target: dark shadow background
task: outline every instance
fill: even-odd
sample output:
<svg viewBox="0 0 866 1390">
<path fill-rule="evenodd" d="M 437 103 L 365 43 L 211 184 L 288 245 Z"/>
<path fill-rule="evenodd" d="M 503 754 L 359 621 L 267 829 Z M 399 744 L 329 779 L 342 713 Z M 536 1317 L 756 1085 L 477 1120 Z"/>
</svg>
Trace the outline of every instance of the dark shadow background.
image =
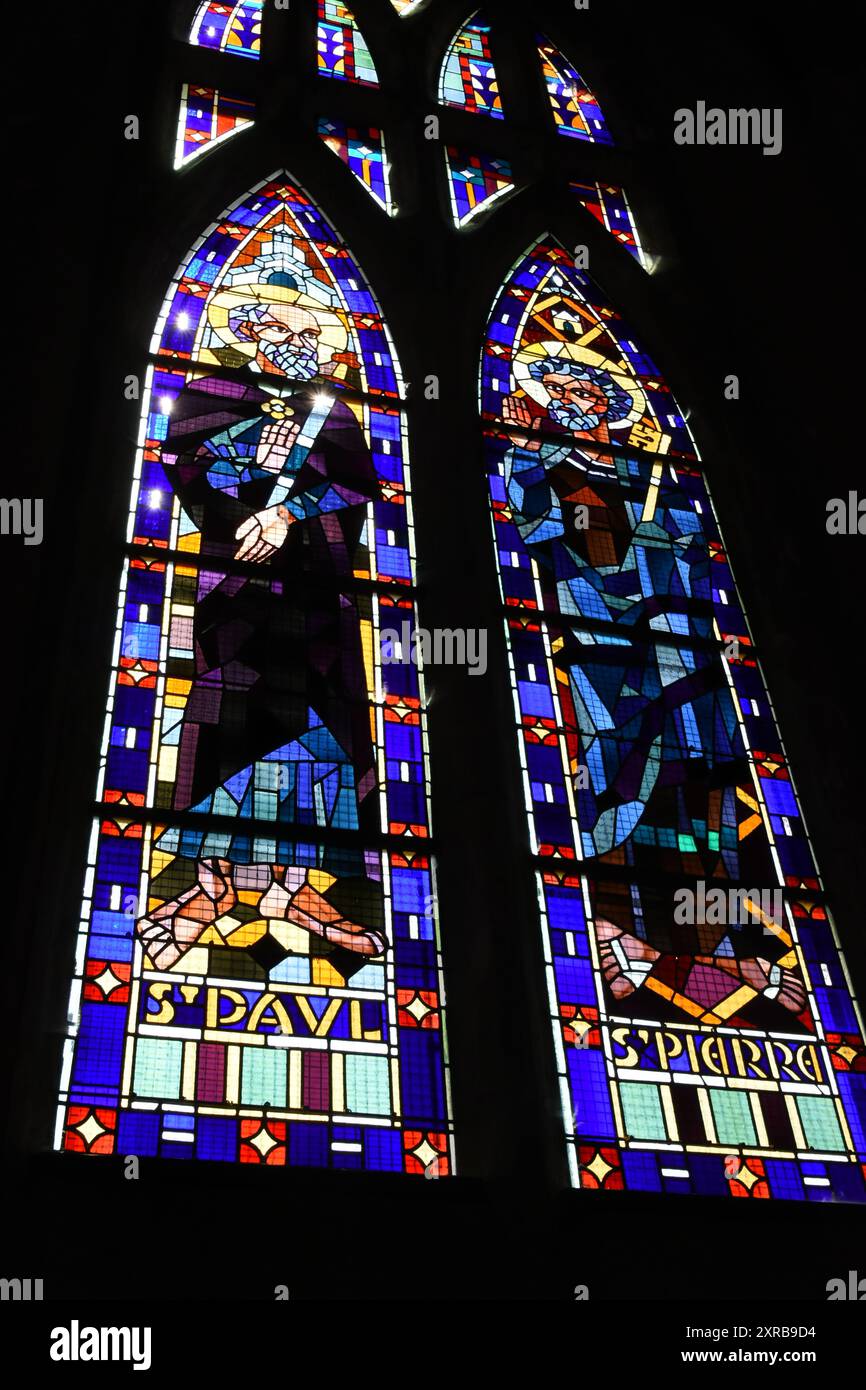
<svg viewBox="0 0 866 1390">
<path fill-rule="evenodd" d="M 507 121 L 444 113 L 442 138 L 511 158 L 521 192 L 464 235 L 448 231 L 440 146 L 421 137 L 443 51 L 469 4 L 433 0 L 420 15 L 399 22 L 387 0 L 358 0 L 354 7 L 380 72 L 381 93 L 307 77 L 296 52 L 312 53 L 312 1 L 293 0 L 288 15 L 273 13 L 267 62 L 224 61 L 180 43 L 190 5 L 101 3 L 19 15 L 7 60 L 5 309 L 7 358 L 2 495 L 45 498 L 43 546 L 0 539 L 4 576 L 5 991 L 3 1096 L 12 1210 L 6 1263 L 51 1274 L 50 1294 L 112 1296 L 118 1267 L 127 1293 L 217 1298 L 220 1233 L 251 1208 L 274 1215 L 273 1249 L 242 1297 L 269 1297 L 274 1282 L 296 1282 L 303 1297 L 566 1297 L 582 1281 L 600 1298 L 823 1298 L 826 1280 L 856 1265 L 856 1213 L 834 1204 L 735 1203 L 566 1193 L 536 923 L 487 522 L 475 402 L 479 337 L 495 291 L 518 254 L 544 229 L 589 246 L 591 271 L 628 316 L 690 413 L 854 981 L 865 982 L 860 651 L 866 537 L 826 535 L 826 501 L 862 484 L 860 349 L 863 244 L 855 208 L 861 151 L 851 6 L 830 0 L 804 22 L 788 5 L 732 9 L 598 0 L 584 13 L 563 4 L 488 5 Z M 139 404 L 123 399 L 124 375 L 139 372 L 167 283 L 194 238 L 244 189 L 284 164 L 309 190 L 351 245 L 381 301 L 409 381 L 440 374 L 440 402 L 409 395 L 422 623 L 491 628 L 490 671 L 482 680 L 448 668 L 433 673 L 430 723 L 444 949 L 448 982 L 459 1180 L 441 1184 L 319 1173 L 230 1172 L 144 1164 L 140 1183 L 125 1182 L 115 1161 L 82 1164 L 49 1154 L 57 1070 L 99 746 Z M 259 101 L 259 123 L 178 175 L 170 169 L 181 80 L 224 80 Z M 600 101 L 620 146 L 611 152 L 554 137 L 530 42 L 535 22 L 565 48 Z M 709 105 L 783 108 L 783 152 L 674 146 L 673 111 L 701 99 Z M 401 216 L 389 223 L 314 133 L 320 113 L 383 124 Z M 563 192 L 567 175 L 621 179 L 657 270 L 650 278 Z M 183 1231 L 196 1278 L 171 1261 L 155 1281 L 158 1253 L 144 1236 L 152 1210 Z M 410 1230 L 426 1245 L 423 1287 L 380 1251 L 401 1249 Z M 325 1253 L 359 1213 L 375 1220 L 332 1269 Z M 96 1241 L 82 1233 L 82 1210 L 106 1204 L 112 1216 Z M 141 139 L 123 140 L 125 115 L 140 116 Z M 740 401 L 724 401 L 724 377 L 739 376 Z M 673 1233 L 682 1244 L 675 1262 L 663 1258 Z"/>
</svg>

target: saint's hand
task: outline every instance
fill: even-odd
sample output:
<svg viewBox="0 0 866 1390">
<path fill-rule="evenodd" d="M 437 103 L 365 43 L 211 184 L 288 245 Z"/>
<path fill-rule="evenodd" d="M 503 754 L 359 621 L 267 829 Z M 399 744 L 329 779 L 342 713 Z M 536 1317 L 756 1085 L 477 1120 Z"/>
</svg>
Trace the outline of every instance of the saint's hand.
<svg viewBox="0 0 866 1390">
<path fill-rule="evenodd" d="M 293 518 L 283 505 L 275 505 L 252 515 L 239 526 L 236 532 L 236 537 L 241 543 L 235 557 L 236 559 L 259 563 L 266 561 L 281 548 L 286 538 Z"/>
<path fill-rule="evenodd" d="M 520 396 L 510 395 L 503 400 L 502 411 L 502 417 L 505 424 L 527 428 L 534 428 L 534 423 L 532 415 L 525 402 Z M 526 434 L 516 433 L 512 436 L 515 446 L 535 450 L 540 447 L 540 441 L 532 441 Z"/>
</svg>

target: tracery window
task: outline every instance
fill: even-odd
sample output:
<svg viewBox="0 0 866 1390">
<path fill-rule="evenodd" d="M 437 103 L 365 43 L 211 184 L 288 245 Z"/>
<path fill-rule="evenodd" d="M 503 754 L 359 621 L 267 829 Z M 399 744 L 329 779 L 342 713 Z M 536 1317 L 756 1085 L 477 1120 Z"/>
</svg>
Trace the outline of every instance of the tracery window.
<svg viewBox="0 0 866 1390">
<path fill-rule="evenodd" d="M 816 1188 L 863 1198 L 857 1159 L 862 1080 L 850 1070 L 860 1030 L 788 767 L 694 442 L 663 377 L 635 334 L 565 247 L 543 238 L 516 262 L 493 308 L 483 355 L 481 390 L 498 558 L 549 976 L 550 998 L 574 1182 L 585 1187 L 805 1198 Z"/>
<path fill-rule="evenodd" d="M 490 47 L 490 25 L 483 12 L 479 11 L 462 26 L 450 44 L 441 68 L 439 96 L 442 103 L 502 119 L 503 115 L 497 80 Z"/>
<path fill-rule="evenodd" d="M 413 630 L 413 528 L 403 372 L 374 294 L 347 246 L 289 174 L 277 172 L 222 211 L 185 258 L 169 288 L 150 349 L 112 675 L 72 1006 L 77 1024 L 64 1069 L 60 1143 L 69 1150 L 445 1175 L 452 1165 L 439 952 L 434 919 L 423 673 L 389 645 L 388 633 Z M 374 81 L 374 68 L 348 9 L 319 5 L 319 63 L 326 75 Z M 380 135 L 324 120 L 319 132 L 387 212 L 386 172 Z M 178 166 L 232 130 L 238 115 L 215 92 L 185 87 Z M 254 6 L 207 6 L 194 25 L 191 41 L 232 51 L 227 34 L 243 33 Z M 191 108 L 210 103 L 198 130 Z"/>
<path fill-rule="evenodd" d="M 260 44 L 262 0 L 247 0 L 234 4 L 222 4 L 209 0 L 202 0 L 197 9 L 190 32 L 190 42 L 235 56 L 257 59 L 260 55 Z"/>
<path fill-rule="evenodd" d="M 69 1149 L 446 1175 L 453 1167 L 430 818 L 423 674 L 403 647 L 416 622 L 415 558 L 404 375 L 423 375 L 416 343 L 393 344 L 374 291 L 350 252 L 351 229 L 331 226 L 289 168 L 256 180 L 187 253 L 169 290 L 151 347 L 109 706 L 64 1078 L 59 1142 Z M 825 1191 L 862 1201 L 862 1030 L 695 442 L 660 370 L 603 288 L 542 225 L 532 246 L 502 251 L 502 281 L 483 338 L 480 411 L 532 851 L 546 961 L 551 1021 L 571 1178 L 577 1186 L 798 1199 Z M 478 117 L 480 147 L 442 140 L 443 236 L 470 236 L 527 185 L 507 151 L 508 111 L 497 80 L 496 16 L 479 10 L 464 21 L 436 63 L 438 106 Z M 650 265 L 625 188 L 597 160 L 614 138 L 593 92 L 558 46 L 540 33 L 525 56 L 538 73 L 575 209 L 575 240 L 591 218 L 613 236 L 631 276 Z M 261 4 L 198 6 L 189 45 L 219 52 L 226 88 L 183 87 L 175 162 L 178 170 L 257 119 L 255 104 L 231 89 L 239 58 L 260 56 Z M 395 209 L 385 127 L 347 105 L 316 114 L 316 134 L 369 195 L 386 233 Z M 346 85 L 340 98 L 377 98 L 378 63 L 351 7 L 316 0 L 315 49 L 296 58 Z M 421 26 L 433 6 L 392 0 L 395 28 Z"/>
</svg>

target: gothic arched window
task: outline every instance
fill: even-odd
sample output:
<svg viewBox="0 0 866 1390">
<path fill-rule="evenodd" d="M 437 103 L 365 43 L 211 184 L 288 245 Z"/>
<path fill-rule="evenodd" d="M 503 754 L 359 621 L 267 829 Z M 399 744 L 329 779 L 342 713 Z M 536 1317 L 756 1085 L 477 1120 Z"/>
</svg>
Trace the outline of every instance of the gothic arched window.
<svg viewBox="0 0 866 1390">
<path fill-rule="evenodd" d="M 465 1129 L 470 1173 L 517 1172 L 552 1112 L 537 1168 L 580 1187 L 786 1198 L 825 1194 L 862 1201 L 862 1029 L 695 441 L 662 373 L 621 310 L 645 325 L 655 243 L 599 64 L 535 20 L 420 0 L 293 0 L 291 5 L 185 4 L 172 99 L 176 219 L 159 226 L 181 262 L 163 303 L 140 382 L 142 411 L 108 707 L 64 1062 L 57 1144 L 71 1151 L 449 1175 Z M 454 624 L 481 615 L 487 685 L 441 674 L 428 694 L 419 657 L 469 651 L 469 629 L 421 627 L 426 606 Z M 447 1055 L 438 907 L 442 905 L 445 974 L 457 959 Z M 438 767 L 446 786 L 444 826 L 431 833 Z"/>
<path fill-rule="evenodd" d="M 845 1198 L 858 1193 L 858 1078 L 841 1065 L 857 1020 L 791 776 L 694 441 L 664 379 L 632 329 L 564 246 L 544 237 L 520 257 L 502 287 L 490 317 L 481 368 L 481 393 L 496 544 L 550 987 L 550 1002 L 573 1180 L 582 1187 L 803 1198 L 818 1184 Z"/>
<path fill-rule="evenodd" d="M 289 174 L 278 171 L 222 212 L 185 257 L 169 289 L 150 348 L 98 795 L 101 813 L 93 829 L 74 1005 L 77 1022 L 65 1065 L 61 1143 L 72 1150 L 445 1175 L 451 1166 L 439 955 L 434 922 L 423 676 L 408 654 L 415 622 L 413 525 L 402 371 L 375 296 L 347 246 Z M 325 0 L 319 5 L 318 60 L 324 74 L 360 83 L 375 80 L 375 70 L 349 10 Z M 200 6 L 191 42 L 258 57 L 257 6 Z M 359 132 L 324 120 L 320 132 L 384 209 L 388 200 L 381 142 L 362 149 Z M 203 146 L 237 130 L 237 112 L 213 91 L 184 87 L 180 127 L 189 134 L 197 101 Z"/>
</svg>

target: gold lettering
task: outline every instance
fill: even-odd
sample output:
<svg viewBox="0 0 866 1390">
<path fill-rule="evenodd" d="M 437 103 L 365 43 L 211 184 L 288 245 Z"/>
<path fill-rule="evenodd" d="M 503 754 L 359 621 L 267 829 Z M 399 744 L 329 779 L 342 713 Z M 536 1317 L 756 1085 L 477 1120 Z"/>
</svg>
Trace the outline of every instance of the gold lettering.
<svg viewBox="0 0 866 1390">
<path fill-rule="evenodd" d="M 796 1060 L 804 1075 L 810 1080 L 817 1082 L 823 1081 L 823 1074 L 818 1051 L 813 1043 L 805 1043 L 797 1050 Z"/>
<path fill-rule="evenodd" d="M 309 1027 L 312 1036 L 327 1036 L 344 1002 L 341 998 L 332 999 L 321 1019 L 317 1018 L 306 997 L 302 995 L 295 996 L 298 1007 Z"/>
<path fill-rule="evenodd" d="M 745 1078 L 768 1079 L 765 1070 L 756 1064 L 763 1059 L 763 1054 L 759 1045 L 752 1039 L 734 1037 L 732 1041 L 732 1048 L 737 1074 Z M 747 1048 L 751 1054 L 749 1062 L 743 1059 L 742 1048 Z"/>
<path fill-rule="evenodd" d="M 660 1032 L 656 1034 L 657 1044 L 661 1065 L 664 1070 L 669 1070 L 668 1061 L 681 1055 L 683 1048 L 682 1039 L 675 1034 L 666 1032 Z M 669 1046 L 666 1040 L 671 1040 Z"/>
<path fill-rule="evenodd" d="M 158 1013 L 146 1013 L 146 1022 L 156 1024 L 168 1024 L 175 1018 L 175 1008 L 169 997 L 173 989 L 173 984 L 169 982 L 153 982 L 149 987 L 149 997 L 155 1002 L 161 1004 Z"/>
<path fill-rule="evenodd" d="M 212 987 L 208 989 L 207 1008 L 207 1028 L 216 1028 L 237 1023 L 245 1014 L 247 1007 L 247 1001 L 243 995 L 233 989 Z M 235 1004 L 234 1011 L 228 1014 L 220 1015 L 220 1000 L 223 996 Z"/>
<path fill-rule="evenodd" d="M 628 1026 L 611 1029 L 612 1042 L 626 1049 L 626 1056 L 622 1058 L 615 1058 L 617 1067 L 634 1067 L 638 1061 L 638 1052 L 626 1041 L 631 1031 Z"/>
<path fill-rule="evenodd" d="M 703 1039 L 700 1049 L 701 1057 L 710 1072 L 716 1075 L 729 1075 L 729 1068 L 727 1059 L 721 1039 L 712 1036 Z"/>
<path fill-rule="evenodd" d="M 781 1079 L 784 1072 L 788 1079 L 797 1081 L 801 1078 L 791 1064 L 793 1063 L 793 1054 L 786 1043 L 779 1041 L 770 1041 L 768 1045 L 768 1055 L 776 1079 Z M 777 1054 L 782 1058 L 781 1070 L 777 1064 Z"/>
<path fill-rule="evenodd" d="M 271 993 L 264 993 L 257 1002 L 251 1011 L 247 1026 L 247 1031 L 255 1032 L 262 1021 L 276 1024 L 284 1035 L 293 1035 L 293 1030 L 287 1009 L 279 997 Z M 272 1017 L 263 1018 L 269 1010 Z"/>
<path fill-rule="evenodd" d="M 374 1041 L 382 1041 L 382 1034 L 380 1028 L 364 1030 L 362 1025 L 361 1004 L 360 1000 L 352 999 L 350 1003 L 350 1036 L 353 1040 Z"/>
</svg>

